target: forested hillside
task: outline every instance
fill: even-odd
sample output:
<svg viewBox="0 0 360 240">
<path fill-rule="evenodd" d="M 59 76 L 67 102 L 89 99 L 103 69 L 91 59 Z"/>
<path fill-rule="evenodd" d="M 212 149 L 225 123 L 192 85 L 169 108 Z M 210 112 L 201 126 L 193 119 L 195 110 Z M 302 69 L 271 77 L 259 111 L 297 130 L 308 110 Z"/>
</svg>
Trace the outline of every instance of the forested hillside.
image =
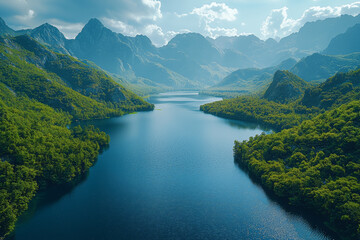
<svg viewBox="0 0 360 240">
<path fill-rule="evenodd" d="M 102 118 L 114 116 L 119 116 L 127 112 L 139 110 L 151 110 L 152 106 L 111 79 L 107 74 L 100 70 L 91 67 L 69 56 L 52 52 L 34 40 L 25 35 L 12 38 L 0 38 L 0 82 L 4 83 L 11 89 L 18 94 L 24 94 L 31 98 L 35 99 L 56 109 L 60 109 L 68 112 L 78 119 Z"/>
<path fill-rule="evenodd" d="M 290 99 L 290 101 L 283 101 L 278 103 L 267 99 L 261 99 L 258 97 L 251 97 L 245 96 L 211 103 L 202 105 L 200 109 L 204 112 L 227 118 L 235 119 L 254 122 L 273 129 L 278 130 L 289 128 L 297 125 L 306 119 L 310 119 L 314 116 L 326 110 L 331 109 L 354 100 L 359 99 L 359 90 L 360 80 L 359 76 L 360 70 L 343 73 L 339 73 L 329 79 L 320 85 L 316 86 L 310 86 L 306 88 L 305 93 L 297 100 L 293 98 L 285 92 L 274 94 L 275 88 L 269 87 L 265 93 L 265 98 L 271 94 L 281 99 Z M 276 74 L 273 80 L 277 81 Z"/>
<path fill-rule="evenodd" d="M 242 97 L 215 102 L 201 106 L 202 111 L 222 117 L 254 122 L 269 127 L 279 132 L 271 134 L 252 137 L 247 141 L 241 142 L 235 142 L 234 153 L 236 162 L 262 183 L 264 187 L 272 192 L 277 196 L 286 200 L 292 205 L 313 210 L 326 219 L 326 225 L 344 239 L 358 239 L 360 235 L 360 167 L 359 156 L 360 130 L 359 125 L 360 117 L 360 100 L 359 91 L 360 79 L 359 74 L 360 70 L 343 73 L 338 73 L 319 86 L 309 87 L 302 98 L 282 104 L 264 99 L 252 97 Z M 277 90 L 269 86 L 265 95 Z"/>
<path fill-rule="evenodd" d="M 360 101 L 354 101 L 322 114 L 295 127 L 275 134 L 257 136 L 241 143 L 236 141 L 234 146 L 235 161 L 261 181 L 262 185 L 280 197 L 288 200 L 291 205 L 308 208 L 324 216 L 328 225 L 344 239 L 360 239 L 360 168 L 359 155 L 360 134 L 359 121 Z"/>
<path fill-rule="evenodd" d="M 153 106 L 115 82 L 102 70 L 92 67 L 69 56 L 57 53 L 51 51 L 28 36 L 18 36 L 0 38 L 0 239 L 12 231 L 17 218 L 25 209 L 39 188 L 43 188 L 50 184 L 59 184 L 68 182 L 86 171 L 92 166 L 98 155 L 100 150 L 109 144 L 109 138 L 105 133 L 91 127 L 84 129 L 77 127 L 70 128 L 71 120 L 97 119 L 123 115 L 130 112 L 142 110 L 152 110 Z"/>
<path fill-rule="evenodd" d="M 22 94 L 18 95 L 7 88 L 4 84 L 0 82 L 0 194 L 0 238 L 13 230 L 16 219 L 23 211 L 27 209 L 27 205 L 34 195 L 39 187 L 43 187 L 49 184 L 56 184 L 68 182 L 88 169 L 94 162 L 100 150 L 109 143 L 109 137 L 104 133 L 92 128 L 84 129 L 78 127 L 71 129 L 67 128 L 71 121 L 71 117 L 68 113 L 56 111 L 52 108 L 37 101 L 30 99 Z"/>
</svg>

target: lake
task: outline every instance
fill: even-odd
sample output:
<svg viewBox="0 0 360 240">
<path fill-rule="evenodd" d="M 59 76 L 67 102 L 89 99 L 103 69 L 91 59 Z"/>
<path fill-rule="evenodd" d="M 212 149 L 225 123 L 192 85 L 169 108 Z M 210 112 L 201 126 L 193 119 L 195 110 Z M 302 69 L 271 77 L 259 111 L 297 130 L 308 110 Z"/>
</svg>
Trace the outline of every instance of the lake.
<svg viewBox="0 0 360 240">
<path fill-rule="evenodd" d="M 264 131 L 258 125 L 219 118 L 199 111 L 200 105 L 221 99 L 188 92 L 176 92 L 153 96 L 147 100 L 155 104 L 155 110 L 151 112 L 143 112 L 110 119 L 87 122 L 83 124 L 93 124 L 110 135 L 111 140 L 109 148 L 102 153 L 96 163 L 85 176 L 70 184 L 50 188 L 38 194 L 25 214 L 21 216 L 11 239 L 21 240 L 60 239 L 72 240 L 109 239 L 292 239 L 330 239 L 314 223 L 310 224 L 302 217 L 286 210 L 266 195 L 260 186 L 256 184 L 234 163 L 232 150 L 235 140 L 245 140 Z"/>
</svg>

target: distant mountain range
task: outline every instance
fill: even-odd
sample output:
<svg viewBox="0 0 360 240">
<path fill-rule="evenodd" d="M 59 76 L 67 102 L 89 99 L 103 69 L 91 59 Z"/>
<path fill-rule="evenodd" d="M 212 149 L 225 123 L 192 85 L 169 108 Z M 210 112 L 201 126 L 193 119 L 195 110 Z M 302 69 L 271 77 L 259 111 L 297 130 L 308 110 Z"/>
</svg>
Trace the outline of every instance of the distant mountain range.
<svg viewBox="0 0 360 240">
<path fill-rule="evenodd" d="M 315 53 L 304 58 L 297 62 L 293 59 L 289 59 L 276 66 L 260 69 L 254 68 L 240 69 L 230 74 L 217 84 L 207 89 L 207 91 L 221 92 L 236 91 L 243 93 L 257 93 L 265 90 L 271 82 L 273 75 L 277 70 L 288 70 L 308 82 L 319 83 L 324 81 L 338 72 L 347 72 L 356 69 L 360 66 L 360 53 L 356 53 L 334 56 Z"/>
<path fill-rule="evenodd" d="M 0 35 L 8 35 L 15 36 L 27 34 L 52 50 L 81 59 L 87 64 L 93 62 L 108 72 L 123 85 L 145 92 L 172 90 L 201 89 L 214 86 L 210 89 L 234 89 L 246 92 L 252 92 L 255 87 L 267 86 L 276 70 L 290 70 L 307 81 L 322 81 L 340 70 L 347 70 L 355 68 L 359 63 L 357 56 L 336 57 L 321 55 L 308 56 L 314 53 L 323 51 L 323 54 L 347 54 L 357 51 L 356 39 L 359 26 L 353 26 L 360 22 L 360 16 L 342 15 L 344 16 L 306 23 L 299 31 L 284 38 L 278 42 L 273 39 L 262 40 L 253 35 L 232 37 L 220 37 L 216 39 L 207 38 L 197 33 L 188 33 L 176 35 L 166 46 L 156 48 L 148 37 L 141 35 L 131 37 L 116 33 L 107 28 L 97 19 L 90 19 L 75 39 L 66 39 L 62 33 L 55 27 L 46 23 L 34 29 L 16 31 L 8 27 L 4 21 L 0 18 Z M 282 62 L 289 58 L 293 58 L 290 65 L 284 66 Z M 342 45 L 342 42 L 352 40 L 353 44 Z M 298 64 L 294 63 L 302 58 Z M 310 70 L 314 68 L 318 69 L 316 71 Z"/>
</svg>

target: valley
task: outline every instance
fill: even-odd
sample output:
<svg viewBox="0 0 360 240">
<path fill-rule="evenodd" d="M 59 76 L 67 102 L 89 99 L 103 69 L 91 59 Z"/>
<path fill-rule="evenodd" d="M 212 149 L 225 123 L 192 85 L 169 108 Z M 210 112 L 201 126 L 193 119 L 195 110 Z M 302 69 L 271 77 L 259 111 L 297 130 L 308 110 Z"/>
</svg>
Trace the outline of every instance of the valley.
<svg viewBox="0 0 360 240">
<path fill-rule="evenodd" d="M 162 46 L 154 45 L 150 38 L 141 34 L 130 36 L 113 31 L 105 18 L 90 18 L 71 40 L 57 28 L 47 22 L 34 28 L 14 30 L 0 17 L 0 239 L 12 240 L 31 239 L 288 239 L 360 239 L 360 124 L 360 50 L 358 45 L 360 33 L 360 15 L 344 15 L 306 22 L 297 31 L 278 39 L 261 39 L 253 34 L 211 37 L 187 31 L 175 34 Z"/>
</svg>

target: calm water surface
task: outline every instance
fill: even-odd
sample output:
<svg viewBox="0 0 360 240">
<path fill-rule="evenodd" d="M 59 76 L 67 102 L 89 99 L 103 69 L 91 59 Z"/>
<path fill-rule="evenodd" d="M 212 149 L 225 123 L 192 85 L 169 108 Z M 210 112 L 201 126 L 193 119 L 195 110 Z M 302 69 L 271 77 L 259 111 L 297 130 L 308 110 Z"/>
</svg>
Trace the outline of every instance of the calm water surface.
<svg viewBox="0 0 360 240">
<path fill-rule="evenodd" d="M 247 175 L 234 164 L 232 149 L 234 140 L 244 140 L 263 131 L 255 125 L 218 118 L 199 111 L 199 105 L 220 99 L 210 97 L 200 96 L 195 93 L 171 93 L 157 95 L 148 100 L 156 105 L 155 111 L 128 115 L 123 117 L 91 122 L 111 136 L 110 146 L 99 158 L 95 166 L 91 168 L 88 174 L 71 185 L 52 188 L 38 195 L 26 213 L 20 219 L 14 235 L 11 239 L 21 240 L 44 239 L 48 240 L 133 239 L 291 239 L 331 239 L 309 225 L 303 218 L 287 212 L 276 203 L 268 198 L 261 188 L 252 182 Z"/>
</svg>

